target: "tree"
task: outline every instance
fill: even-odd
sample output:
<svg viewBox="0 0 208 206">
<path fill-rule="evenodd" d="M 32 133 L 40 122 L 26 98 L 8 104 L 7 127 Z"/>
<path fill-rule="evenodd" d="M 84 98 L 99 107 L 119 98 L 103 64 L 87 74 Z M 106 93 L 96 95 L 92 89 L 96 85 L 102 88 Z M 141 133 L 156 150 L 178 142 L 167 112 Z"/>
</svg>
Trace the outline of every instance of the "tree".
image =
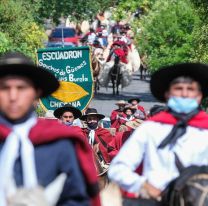
<svg viewBox="0 0 208 206">
<path fill-rule="evenodd" d="M 147 14 L 149 10 L 155 2 L 157 0 L 121 0 L 116 8 L 115 12 L 114 13 L 114 18 L 117 20 L 121 20 L 125 19 L 129 20 L 130 18 L 132 21 L 131 17 L 133 17 L 136 12 L 138 12 L 138 16 L 136 17 L 140 17 L 142 15 Z"/>
<path fill-rule="evenodd" d="M 52 19 L 57 25 L 59 22 L 60 17 L 68 17 L 69 15 L 76 21 L 89 20 L 96 16 L 97 12 L 102 10 L 103 11 L 108 8 L 112 6 L 115 6 L 119 0 L 104 0 L 106 1 L 100 0 L 69 0 L 71 1 L 65 0 L 60 1 L 58 0 L 35 0 L 37 1 L 31 0 L 26 0 L 31 2 L 31 1 L 35 2 L 37 10 L 37 14 L 39 14 L 40 15 L 35 17 L 39 20 L 49 19 Z"/>
<path fill-rule="evenodd" d="M 0 5 L 0 31 L 2 32 L 3 40 L 1 40 L 1 45 L 2 47 L 0 53 L 9 50 L 13 50 L 20 51 L 34 58 L 35 60 L 35 53 L 36 49 L 43 46 L 43 42 L 46 37 L 43 28 L 37 24 L 34 20 L 34 18 L 29 9 L 32 9 L 32 7 L 27 7 L 21 0 L 17 1 L 13 0 L 3 0 Z"/>
<path fill-rule="evenodd" d="M 146 53 L 148 57 L 148 65 L 152 72 L 165 65 L 181 62 L 191 61 L 194 55 L 194 47 L 191 45 L 194 41 L 194 36 L 195 26 L 198 25 L 199 19 L 195 13 L 194 9 L 188 0 L 157 0 L 147 15 L 142 17 L 142 18 L 136 25 L 141 27 L 141 32 L 136 37 L 141 53 Z"/>
<path fill-rule="evenodd" d="M 194 38 L 195 54 L 193 60 L 195 61 L 207 63 L 208 61 L 208 37 L 207 39 L 208 33 L 208 1 L 204 0 L 191 0 L 200 19 L 200 21 L 198 25 L 196 27 L 194 33 Z"/>
<path fill-rule="evenodd" d="M 0 32 L 0 54 L 4 53 L 12 49 L 12 46 L 11 41 L 4 33 Z"/>
</svg>

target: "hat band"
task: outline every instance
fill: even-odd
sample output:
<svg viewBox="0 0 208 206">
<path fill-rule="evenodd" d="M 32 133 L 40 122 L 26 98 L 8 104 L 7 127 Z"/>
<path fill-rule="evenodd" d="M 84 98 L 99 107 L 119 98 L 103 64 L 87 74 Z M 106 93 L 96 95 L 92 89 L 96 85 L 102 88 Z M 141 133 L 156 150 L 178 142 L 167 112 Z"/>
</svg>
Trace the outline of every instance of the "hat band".
<svg viewBox="0 0 208 206">
<path fill-rule="evenodd" d="M 19 64 L 23 63 L 22 59 L 18 58 L 11 58 L 7 59 L 3 61 L 1 61 L 1 63 L 8 64 Z"/>
</svg>

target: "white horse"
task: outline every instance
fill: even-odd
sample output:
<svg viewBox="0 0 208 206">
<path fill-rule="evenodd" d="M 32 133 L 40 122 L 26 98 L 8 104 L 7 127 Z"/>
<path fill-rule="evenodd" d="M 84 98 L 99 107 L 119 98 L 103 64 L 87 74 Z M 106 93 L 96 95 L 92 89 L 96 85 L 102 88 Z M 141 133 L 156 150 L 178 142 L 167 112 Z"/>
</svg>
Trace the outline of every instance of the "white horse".
<svg viewBox="0 0 208 206">
<path fill-rule="evenodd" d="M 6 189 L 7 205 L 10 206 L 18 206 L 22 205 L 27 206 L 55 206 L 57 203 L 59 199 L 61 193 L 63 189 L 64 184 L 67 177 L 67 175 L 63 173 L 62 173 L 52 182 L 45 188 L 41 186 L 36 186 L 35 188 L 27 189 L 22 187 L 18 188 L 17 187 L 13 178 L 10 179 Z"/>
</svg>

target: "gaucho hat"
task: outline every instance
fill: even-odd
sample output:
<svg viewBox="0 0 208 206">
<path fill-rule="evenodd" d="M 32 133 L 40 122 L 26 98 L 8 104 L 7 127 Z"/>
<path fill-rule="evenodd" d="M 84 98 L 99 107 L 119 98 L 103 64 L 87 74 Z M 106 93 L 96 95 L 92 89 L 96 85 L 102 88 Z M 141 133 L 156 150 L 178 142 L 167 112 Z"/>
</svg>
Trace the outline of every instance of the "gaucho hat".
<svg viewBox="0 0 208 206">
<path fill-rule="evenodd" d="M 130 107 L 132 106 L 127 106 L 129 107 L 125 107 L 123 111 L 124 113 L 128 110 L 131 110 L 132 114 L 134 114 L 136 110 L 137 109 Z"/>
<path fill-rule="evenodd" d="M 136 100 L 138 103 L 142 100 L 139 98 L 132 98 L 128 100 L 128 103 L 132 103 L 132 101 Z"/>
<path fill-rule="evenodd" d="M 123 100 L 120 100 L 114 104 L 119 105 L 127 105 L 128 103 L 127 102 Z"/>
<path fill-rule="evenodd" d="M 196 81 L 200 84 L 202 90 L 203 96 L 204 97 L 208 96 L 208 65 L 200 63 L 180 63 L 182 64 L 177 64 L 169 66 L 164 67 L 154 73 L 151 78 L 150 85 L 150 89 L 152 93 L 158 100 L 162 102 L 166 102 L 165 95 L 165 94 L 168 90 L 171 82 L 175 79 L 179 77 L 189 77 Z"/>
<path fill-rule="evenodd" d="M 35 87 L 41 90 L 41 94 L 40 97 L 45 97 L 49 95 L 58 89 L 59 85 L 58 81 L 54 75 L 48 71 L 38 66 L 36 66 L 30 58 L 18 52 L 9 52 L 7 53 L 6 53 L 0 57 L 0 77 L 2 77 L 10 75 L 14 75 L 26 77 L 30 79 L 33 83 Z"/>
<path fill-rule="evenodd" d="M 74 107 L 69 104 L 64 105 L 63 107 L 57 108 L 54 112 L 54 116 L 59 119 L 63 114 L 65 112 L 69 112 L 73 113 L 75 119 L 80 118 L 82 115 L 81 111 L 78 109 Z"/>
<path fill-rule="evenodd" d="M 101 119 L 105 118 L 105 116 L 101 114 L 99 114 L 95 108 L 88 108 L 85 113 L 85 115 L 84 115 L 80 118 L 81 120 L 86 121 L 87 117 L 90 116 L 97 116 L 100 121 Z"/>
</svg>

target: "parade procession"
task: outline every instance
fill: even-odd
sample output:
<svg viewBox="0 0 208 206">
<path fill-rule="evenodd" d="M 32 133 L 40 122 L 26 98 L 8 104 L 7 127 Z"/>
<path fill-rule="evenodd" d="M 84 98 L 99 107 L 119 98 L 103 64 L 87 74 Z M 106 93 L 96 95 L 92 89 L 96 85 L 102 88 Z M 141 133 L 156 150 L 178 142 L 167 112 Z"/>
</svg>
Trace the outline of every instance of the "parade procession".
<svg viewBox="0 0 208 206">
<path fill-rule="evenodd" d="M 0 5 L 0 206 L 208 206 L 208 59 L 207 40 L 208 4 L 206 0 L 199 1 L 193 0 L 91 0 L 87 1 L 77 0 L 68 1 L 28 0 L 1 0 Z"/>
</svg>

